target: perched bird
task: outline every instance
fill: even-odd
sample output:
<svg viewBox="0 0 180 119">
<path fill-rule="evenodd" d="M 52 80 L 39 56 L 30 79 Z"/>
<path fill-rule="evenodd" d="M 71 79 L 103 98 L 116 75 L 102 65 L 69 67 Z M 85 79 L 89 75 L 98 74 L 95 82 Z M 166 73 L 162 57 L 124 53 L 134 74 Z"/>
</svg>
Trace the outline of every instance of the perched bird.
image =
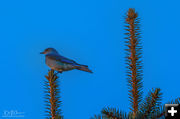
<svg viewBox="0 0 180 119">
<path fill-rule="evenodd" d="M 83 65 L 79 64 L 72 60 L 62 56 L 53 48 L 48 48 L 46 49 L 42 52 L 39 54 L 45 54 L 45 61 L 48 66 L 52 69 L 57 71 L 61 73 L 64 71 L 68 71 L 71 70 L 76 69 L 92 73 L 92 72 L 88 67 L 87 65 Z"/>
</svg>

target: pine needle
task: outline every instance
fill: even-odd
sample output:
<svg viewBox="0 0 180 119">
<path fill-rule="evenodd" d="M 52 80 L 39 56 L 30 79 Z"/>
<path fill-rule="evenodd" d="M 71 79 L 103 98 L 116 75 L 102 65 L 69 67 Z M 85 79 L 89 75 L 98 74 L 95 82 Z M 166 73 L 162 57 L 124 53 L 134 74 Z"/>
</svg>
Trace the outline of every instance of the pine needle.
<svg viewBox="0 0 180 119">
<path fill-rule="evenodd" d="M 143 88 L 142 81 L 142 68 L 141 51 L 142 47 L 140 43 L 141 40 L 139 34 L 140 36 L 139 23 L 138 15 L 135 11 L 135 9 L 130 8 L 127 13 L 126 20 L 126 29 L 127 33 L 125 33 L 127 41 L 125 42 L 127 47 L 125 50 L 127 54 L 126 58 L 127 68 L 127 77 L 129 89 L 129 96 L 131 104 L 131 108 L 130 108 L 132 111 L 135 118 L 138 111 L 140 101 L 141 103 L 142 95 L 142 86 Z"/>
<path fill-rule="evenodd" d="M 59 93 L 60 93 L 59 88 L 58 77 L 54 70 L 50 70 L 48 73 L 48 75 L 44 77 L 48 80 L 45 81 L 44 89 L 45 89 L 44 93 L 45 91 L 45 98 L 46 110 L 46 114 L 49 116 L 46 118 L 55 119 L 62 119 L 63 117 L 61 115 L 60 105 L 61 103 Z"/>
</svg>

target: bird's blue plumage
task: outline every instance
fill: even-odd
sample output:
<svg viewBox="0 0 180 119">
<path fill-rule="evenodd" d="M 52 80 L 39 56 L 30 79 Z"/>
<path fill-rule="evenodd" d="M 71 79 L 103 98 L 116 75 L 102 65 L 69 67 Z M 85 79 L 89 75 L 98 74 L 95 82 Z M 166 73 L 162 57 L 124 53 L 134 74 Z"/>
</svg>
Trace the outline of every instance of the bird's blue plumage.
<svg viewBox="0 0 180 119">
<path fill-rule="evenodd" d="M 58 54 L 52 53 L 51 54 L 47 54 L 46 57 L 49 59 L 55 60 L 62 63 L 70 64 L 75 65 L 80 65 L 74 61 L 64 57 Z"/>
<path fill-rule="evenodd" d="M 40 54 L 47 54 L 45 55 L 46 57 L 46 63 L 50 68 L 61 72 L 70 70 L 74 69 L 78 69 L 84 71 L 91 72 L 92 74 L 92 71 L 87 68 L 89 67 L 85 65 L 81 65 L 72 60 L 62 56 L 54 49 L 52 48 L 48 48 L 43 52 Z"/>
</svg>

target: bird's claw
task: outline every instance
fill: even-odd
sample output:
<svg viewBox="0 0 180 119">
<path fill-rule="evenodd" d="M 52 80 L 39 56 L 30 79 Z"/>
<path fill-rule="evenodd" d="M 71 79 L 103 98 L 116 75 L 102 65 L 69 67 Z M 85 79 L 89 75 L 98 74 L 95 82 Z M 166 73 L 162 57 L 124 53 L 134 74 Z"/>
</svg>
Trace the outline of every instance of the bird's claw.
<svg viewBox="0 0 180 119">
<path fill-rule="evenodd" d="M 53 75 L 57 75 L 58 73 L 62 73 L 62 71 L 55 71 L 57 72 Z"/>
<path fill-rule="evenodd" d="M 58 71 L 58 73 L 62 73 L 64 71 Z"/>
<path fill-rule="evenodd" d="M 59 72 L 58 71 L 53 74 L 56 75 L 59 73 Z"/>
</svg>

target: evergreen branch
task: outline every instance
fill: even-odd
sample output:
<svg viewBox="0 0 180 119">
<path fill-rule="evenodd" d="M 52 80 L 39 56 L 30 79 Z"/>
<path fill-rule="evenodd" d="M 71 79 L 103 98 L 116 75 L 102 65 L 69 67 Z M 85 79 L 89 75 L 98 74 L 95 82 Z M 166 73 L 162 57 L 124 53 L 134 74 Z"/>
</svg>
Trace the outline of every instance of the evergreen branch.
<svg viewBox="0 0 180 119">
<path fill-rule="evenodd" d="M 101 115 L 93 115 L 95 116 L 90 118 L 91 119 L 106 119 Z"/>
<path fill-rule="evenodd" d="M 162 106 L 161 106 L 160 110 L 152 115 L 152 119 L 165 119 L 165 109 L 164 105 Z M 167 104 L 180 104 L 180 97 L 176 99 L 166 103 Z"/>
<path fill-rule="evenodd" d="M 60 105 L 61 101 L 59 101 L 60 99 L 59 92 L 60 94 L 58 80 L 57 80 L 58 78 L 57 73 L 54 72 L 54 70 L 51 70 L 49 71 L 47 76 L 45 76 L 47 80 L 45 82 L 45 86 L 44 84 L 45 90 L 45 95 L 46 111 L 48 118 L 53 119 L 62 119 L 63 117 L 61 115 Z"/>
<path fill-rule="evenodd" d="M 106 118 L 104 119 L 128 119 L 128 115 L 122 111 L 120 111 L 120 110 L 115 108 L 111 108 L 107 107 L 108 108 L 104 108 L 101 112 L 103 116 L 104 117 Z"/>
<path fill-rule="evenodd" d="M 127 47 L 129 48 L 125 49 L 127 53 L 126 59 L 127 69 L 127 75 L 129 90 L 129 96 L 131 104 L 132 107 L 130 109 L 132 110 L 134 118 L 136 117 L 136 113 L 138 112 L 139 104 L 141 102 L 142 96 L 142 86 L 143 88 L 142 81 L 142 67 L 141 54 L 142 47 L 140 41 L 141 41 L 140 37 L 139 22 L 138 15 L 135 11 L 134 9 L 130 8 L 128 11 L 126 19 L 126 24 L 127 22 L 126 29 L 127 33 L 124 35 L 128 36 L 126 37 L 127 41 L 125 42 Z"/>
<path fill-rule="evenodd" d="M 151 118 L 151 115 L 154 113 L 159 111 L 160 110 L 161 98 L 162 94 L 160 88 L 156 88 L 155 90 L 150 91 L 144 102 L 141 104 L 140 112 L 142 113 L 142 117 L 141 117 L 142 119 Z"/>
</svg>

